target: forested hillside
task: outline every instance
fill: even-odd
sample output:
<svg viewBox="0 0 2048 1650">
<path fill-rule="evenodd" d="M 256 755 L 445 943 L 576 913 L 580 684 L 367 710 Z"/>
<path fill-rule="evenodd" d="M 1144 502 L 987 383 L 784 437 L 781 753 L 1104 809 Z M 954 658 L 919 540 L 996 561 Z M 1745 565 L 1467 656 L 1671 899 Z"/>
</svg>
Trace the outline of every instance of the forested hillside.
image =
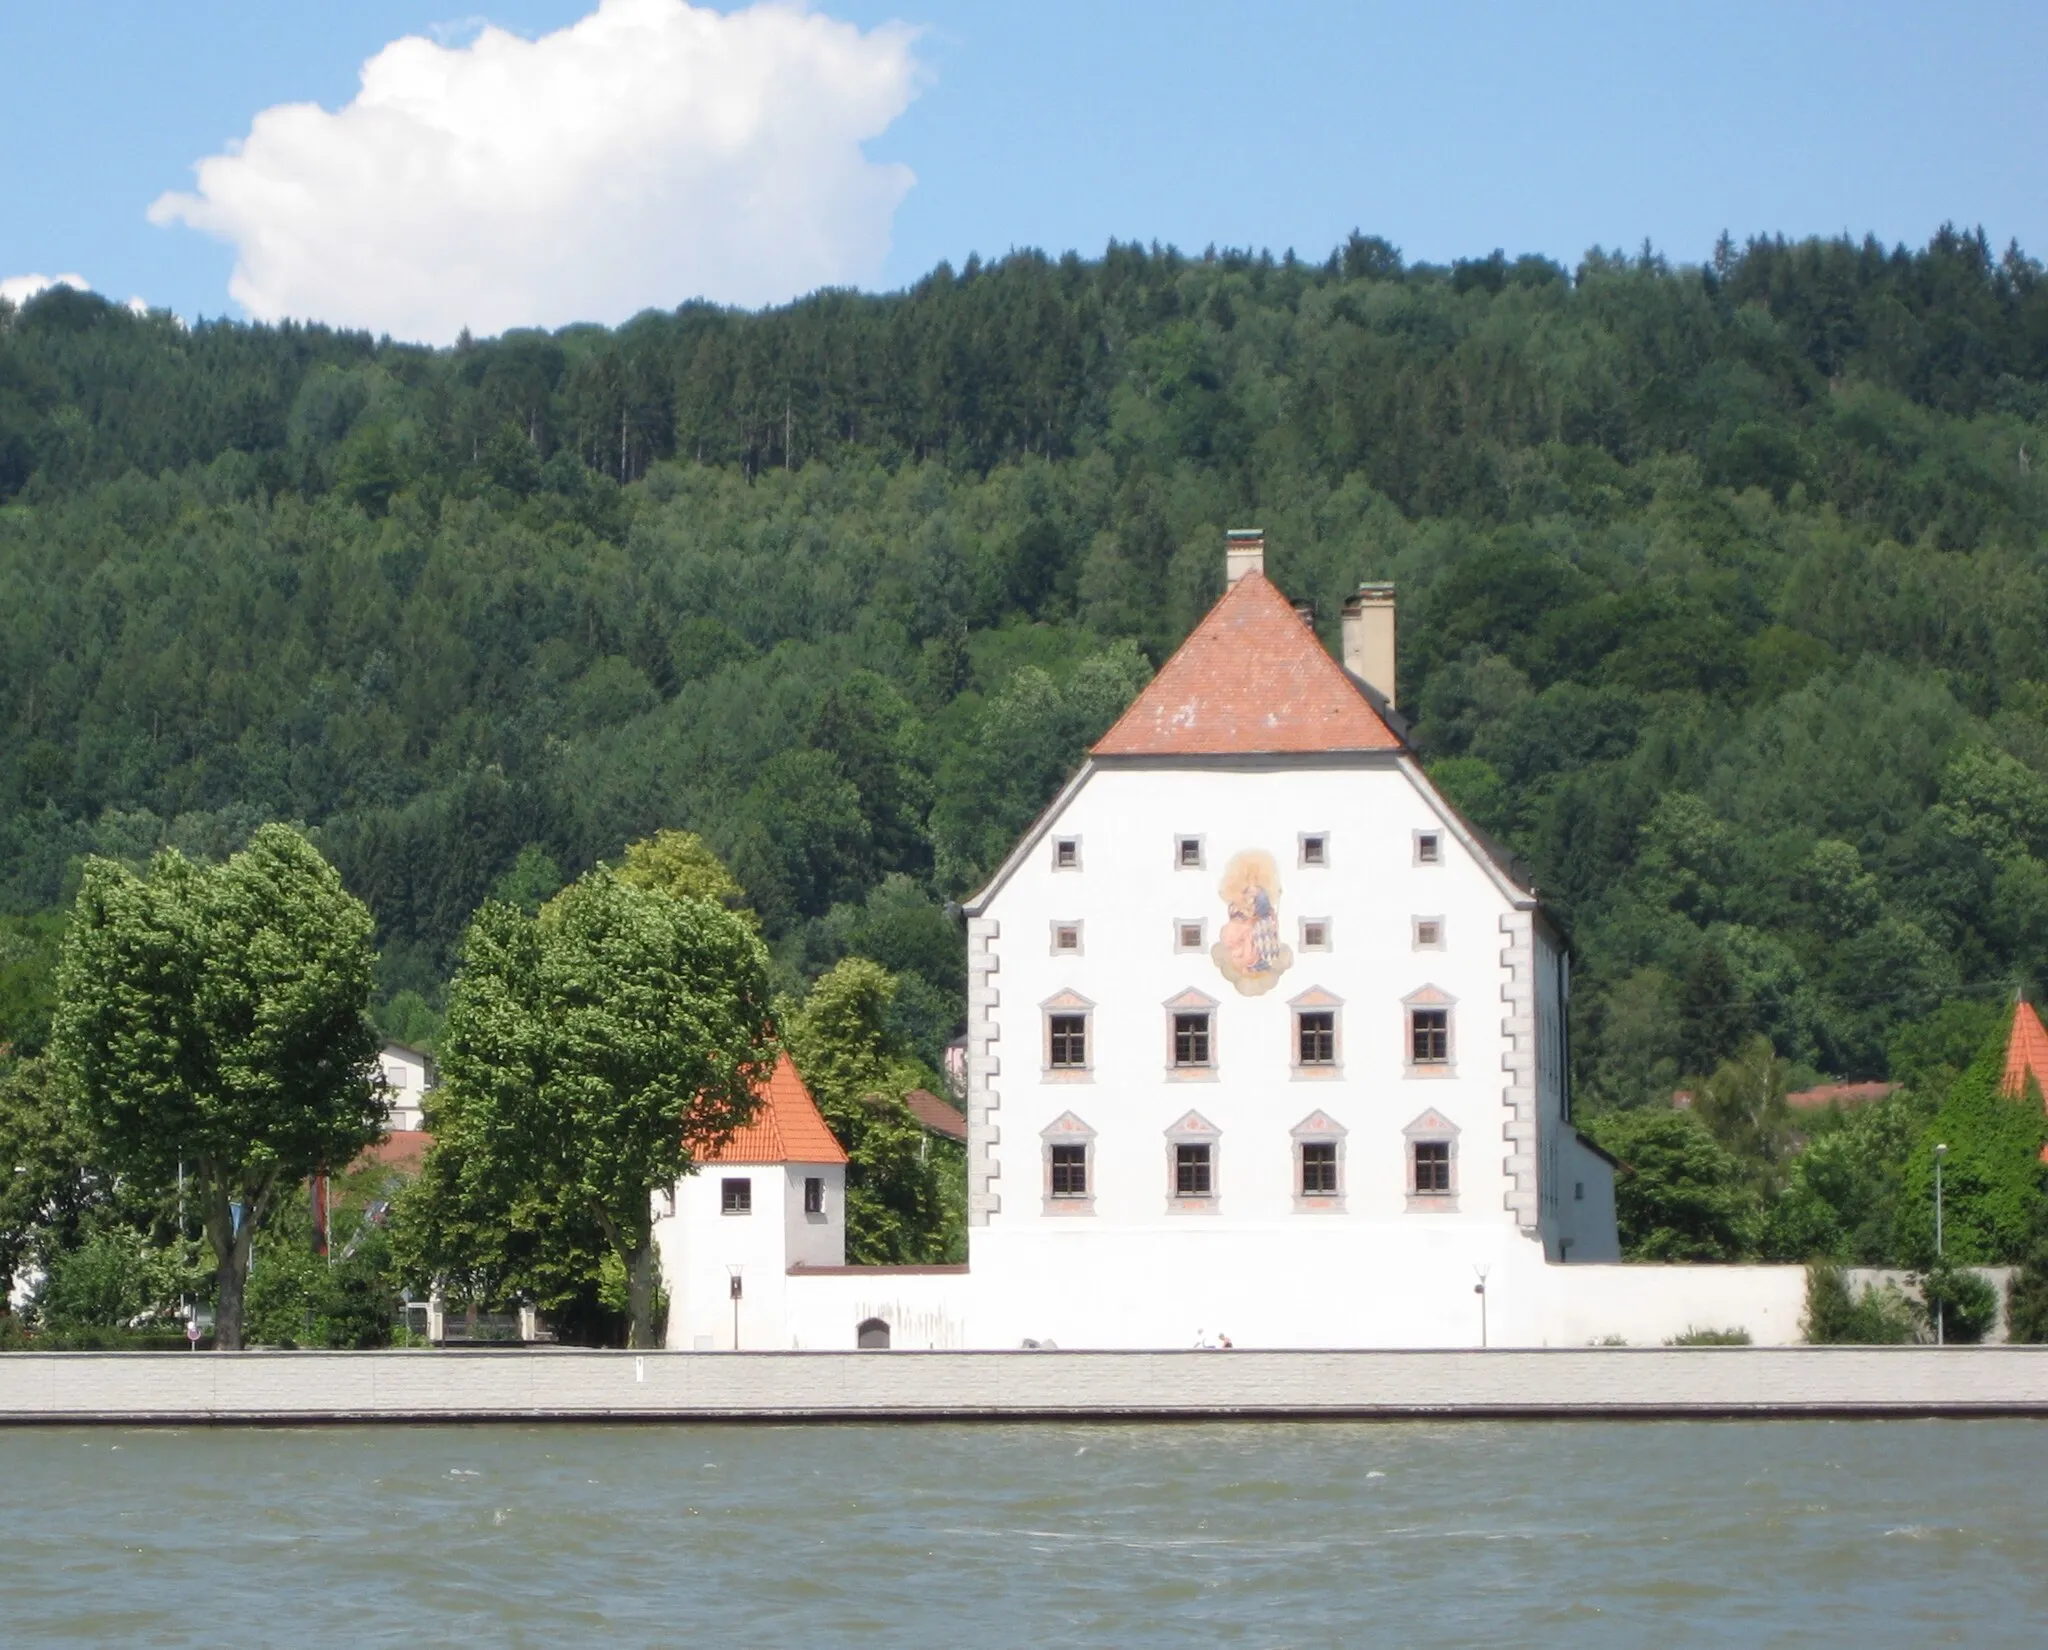
<svg viewBox="0 0 2048 1650">
<path fill-rule="evenodd" d="M 1642 1104 L 1766 1034 L 1794 1070 L 1884 1076 L 1901 1031 L 1951 999 L 1995 1001 L 2048 974 L 2048 296 L 2036 262 L 1946 229 L 1919 251 L 1838 242 L 1722 244 L 1703 268 L 1596 252 L 1572 272 L 1530 257 L 1411 268 L 1385 243 L 1355 236 L 1325 263 L 1115 246 L 1098 262 L 1017 254 L 880 298 L 833 292 L 754 316 L 693 306 L 629 323 L 423 350 L 314 327 L 184 326 L 59 288 L 0 319 L 0 1036 L 32 1049 L 46 1032 L 47 962 L 82 853 L 141 859 L 162 842 L 220 856 L 269 818 L 303 822 L 379 919 L 386 1029 L 430 1036 L 462 925 L 493 888 L 528 903 L 661 826 L 700 831 L 729 861 L 761 915 L 788 985 L 858 953 L 910 979 L 896 1009 L 927 1056 L 955 1029 L 963 948 L 943 903 L 971 888 L 1220 589 L 1225 527 L 1263 525 L 1274 575 L 1333 638 L 1342 596 L 1368 576 L 1400 587 L 1402 699 L 1435 774 L 1476 820 L 1521 852 L 1579 952 L 1573 1054 L 1586 1110 Z"/>
</svg>

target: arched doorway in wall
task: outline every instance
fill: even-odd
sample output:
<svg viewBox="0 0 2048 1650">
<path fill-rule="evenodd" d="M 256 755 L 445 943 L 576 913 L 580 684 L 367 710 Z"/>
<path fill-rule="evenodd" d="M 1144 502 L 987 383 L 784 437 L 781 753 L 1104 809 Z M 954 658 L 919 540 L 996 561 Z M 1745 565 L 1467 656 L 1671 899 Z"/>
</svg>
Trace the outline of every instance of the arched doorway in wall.
<svg viewBox="0 0 2048 1650">
<path fill-rule="evenodd" d="M 871 1318 L 860 1323 L 857 1332 L 857 1348 L 863 1350 L 888 1350 L 891 1345 L 891 1326 L 883 1319 Z"/>
</svg>

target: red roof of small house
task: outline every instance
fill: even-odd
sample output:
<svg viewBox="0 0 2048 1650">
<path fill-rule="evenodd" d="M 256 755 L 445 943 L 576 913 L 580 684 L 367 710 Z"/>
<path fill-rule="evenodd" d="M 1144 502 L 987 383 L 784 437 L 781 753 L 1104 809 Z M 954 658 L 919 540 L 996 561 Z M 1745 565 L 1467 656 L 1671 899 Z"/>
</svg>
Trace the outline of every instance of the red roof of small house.
<svg viewBox="0 0 2048 1650">
<path fill-rule="evenodd" d="M 751 1121 L 737 1130 L 724 1145 L 696 1154 L 699 1164 L 846 1164 L 847 1155 L 821 1114 L 787 1053 L 782 1053 L 760 1094 L 759 1105 Z"/>
<path fill-rule="evenodd" d="M 963 1114 L 955 1107 L 936 1095 L 920 1088 L 909 1091 L 904 1096 L 904 1104 L 920 1125 L 929 1131 L 960 1141 L 967 1139 L 967 1123 Z"/>
<path fill-rule="evenodd" d="M 1261 572 L 1252 571 L 1234 583 L 1119 720 L 1092 749 L 1095 756 L 1268 754 L 1400 750 L 1402 743 L 1289 602 Z"/>
<path fill-rule="evenodd" d="M 1853 1107 L 1880 1101 L 1895 1092 L 1900 1085 L 1887 1082 L 1869 1081 L 1826 1084 L 1786 1094 L 1786 1104 L 1794 1110 L 1820 1110 L 1830 1106 Z"/>
<path fill-rule="evenodd" d="M 2018 999 L 2015 1003 L 2008 1039 L 2006 1057 L 2001 1087 L 2004 1093 L 2015 1098 L 2024 1096 L 2029 1078 L 2038 1085 L 2044 1096 L 2048 1096 L 2048 1032 L 2033 1004 Z"/>
</svg>

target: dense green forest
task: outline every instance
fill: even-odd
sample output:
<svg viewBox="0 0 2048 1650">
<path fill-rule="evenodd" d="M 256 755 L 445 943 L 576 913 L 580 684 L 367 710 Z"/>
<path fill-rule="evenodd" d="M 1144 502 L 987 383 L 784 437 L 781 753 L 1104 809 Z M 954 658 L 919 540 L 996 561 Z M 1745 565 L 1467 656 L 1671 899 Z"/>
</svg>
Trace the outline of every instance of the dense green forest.
<svg viewBox="0 0 2048 1650">
<path fill-rule="evenodd" d="M 56 288 L 0 319 L 0 1037 L 31 1053 L 47 1035 L 49 963 L 84 853 L 138 862 L 163 843 L 219 858 L 269 818 L 301 822 L 377 916 L 384 1028 L 431 1040 L 464 924 L 492 890 L 528 905 L 657 828 L 699 831 L 734 868 L 792 991 L 844 956 L 873 957 L 905 981 L 891 1012 L 927 1061 L 958 1025 L 963 944 L 949 913 L 1220 590 L 1223 528 L 1263 524 L 1274 575 L 1333 638 L 1342 596 L 1368 576 L 1400 587 L 1402 704 L 1439 782 L 1525 861 L 1577 950 L 1572 1051 L 1583 1112 L 1642 1107 L 1766 1038 L 1790 1075 L 1885 1076 L 1905 1035 L 1948 1003 L 1996 1004 L 2048 974 L 2048 295 L 2035 261 L 1947 228 L 1921 249 L 1726 237 L 1702 266 L 1594 251 L 1575 269 L 1499 254 L 1434 268 L 1356 234 L 1325 261 L 1115 245 L 1098 261 L 1023 254 L 936 272 L 901 295 L 829 292 L 758 315 L 705 307 L 428 350 L 314 326 L 187 325 Z"/>
</svg>

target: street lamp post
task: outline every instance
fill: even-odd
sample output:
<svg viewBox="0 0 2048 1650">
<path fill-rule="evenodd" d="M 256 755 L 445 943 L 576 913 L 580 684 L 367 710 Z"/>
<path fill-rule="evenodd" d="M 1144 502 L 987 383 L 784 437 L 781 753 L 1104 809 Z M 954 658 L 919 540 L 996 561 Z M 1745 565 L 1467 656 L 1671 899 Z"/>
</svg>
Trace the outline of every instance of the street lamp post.
<svg viewBox="0 0 2048 1650">
<path fill-rule="evenodd" d="M 1943 1164 L 1949 1149 L 1945 1143 L 1937 1143 L 1934 1149 L 1935 1171 L 1935 1213 L 1937 1264 L 1938 1269 L 1944 1255 L 1943 1212 Z M 1945 1345 L 1945 1314 L 1942 1301 L 1937 1300 L 1934 1313 L 1938 1348 Z"/>
<path fill-rule="evenodd" d="M 1486 1279 L 1491 1266 L 1481 1265 L 1474 1268 L 1478 1281 L 1475 1285 L 1474 1292 L 1479 1298 L 1481 1325 L 1481 1340 L 1482 1350 L 1488 1347 L 1487 1297 Z"/>
<path fill-rule="evenodd" d="M 740 1350 L 740 1306 L 743 1296 L 743 1266 L 739 1264 L 728 1264 L 729 1282 L 729 1295 L 732 1305 L 734 1351 Z"/>
</svg>

